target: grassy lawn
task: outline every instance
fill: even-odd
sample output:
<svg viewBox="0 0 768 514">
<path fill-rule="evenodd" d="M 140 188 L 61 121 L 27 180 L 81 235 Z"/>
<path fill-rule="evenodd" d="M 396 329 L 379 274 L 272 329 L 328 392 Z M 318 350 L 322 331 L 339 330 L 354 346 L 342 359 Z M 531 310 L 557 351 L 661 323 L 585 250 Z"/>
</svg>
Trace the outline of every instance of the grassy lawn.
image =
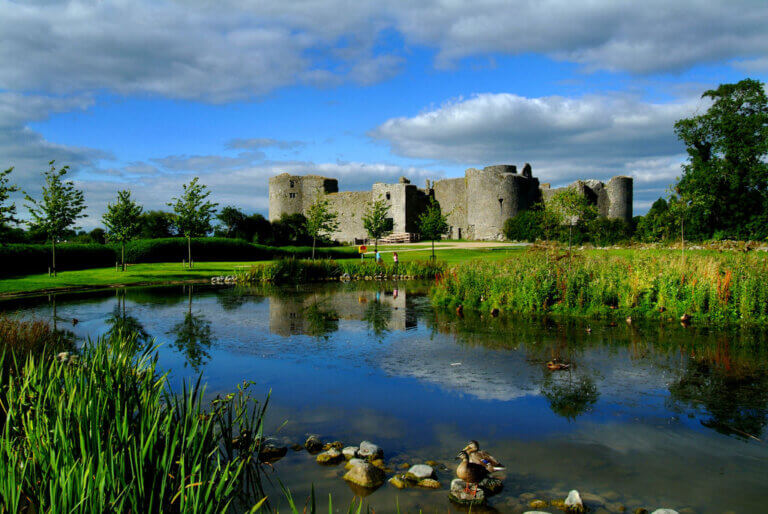
<svg viewBox="0 0 768 514">
<path fill-rule="evenodd" d="M 39 274 L 5 278 L 0 281 L 0 296 L 16 293 L 83 287 L 95 287 L 117 285 L 126 285 L 142 283 L 159 283 L 192 280 L 203 280 L 214 276 L 232 274 L 237 268 L 250 266 L 253 262 L 196 262 L 193 270 L 183 269 L 179 263 L 152 263 L 131 265 L 126 272 L 116 271 L 114 267 L 60 272 L 56 278 L 50 277 L 46 274 Z M 475 258 L 482 258 L 486 260 L 501 260 L 513 253 L 523 251 L 518 247 L 510 247 L 458 249 L 439 250 L 436 246 L 436 256 L 450 265 Z M 401 262 L 429 259 L 431 252 L 426 248 L 424 251 L 412 251 L 400 253 Z M 391 254 L 383 254 L 382 258 L 389 263 L 392 259 Z"/>
</svg>

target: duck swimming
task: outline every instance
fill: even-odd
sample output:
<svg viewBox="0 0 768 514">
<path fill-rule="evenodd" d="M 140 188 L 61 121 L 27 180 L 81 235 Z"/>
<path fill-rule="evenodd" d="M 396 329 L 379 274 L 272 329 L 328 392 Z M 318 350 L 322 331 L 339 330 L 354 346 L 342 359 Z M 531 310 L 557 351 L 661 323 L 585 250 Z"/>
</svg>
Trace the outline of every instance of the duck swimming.
<svg viewBox="0 0 768 514">
<path fill-rule="evenodd" d="M 555 361 L 557 360 L 553 360 L 548 362 L 547 363 L 547 367 L 548 369 L 553 371 L 560 370 L 565 370 L 569 368 L 571 366 L 568 364 L 562 363 Z"/>
<path fill-rule="evenodd" d="M 470 492 L 470 485 L 474 484 L 474 489 L 471 490 L 476 494 L 477 492 L 478 483 L 488 476 L 488 471 L 485 466 L 471 462 L 469 454 L 463 450 L 456 457 L 462 460 L 461 461 L 456 470 L 456 476 L 460 479 L 466 482 L 465 492 Z"/>
<path fill-rule="evenodd" d="M 462 449 L 468 453 L 470 462 L 484 466 L 490 474 L 490 472 L 505 470 L 505 468 L 497 459 L 487 452 L 479 449 L 479 444 L 476 440 L 472 440 Z"/>
</svg>

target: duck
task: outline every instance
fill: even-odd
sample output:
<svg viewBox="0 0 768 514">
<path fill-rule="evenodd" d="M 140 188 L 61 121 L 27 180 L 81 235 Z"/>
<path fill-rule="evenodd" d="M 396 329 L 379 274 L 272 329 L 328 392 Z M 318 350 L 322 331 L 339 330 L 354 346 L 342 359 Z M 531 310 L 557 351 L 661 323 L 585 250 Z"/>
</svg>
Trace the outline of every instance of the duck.
<svg viewBox="0 0 768 514">
<path fill-rule="evenodd" d="M 456 470 L 456 476 L 466 482 L 465 492 L 469 492 L 472 491 L 476 495 L 478 484 L 487 477 L 489 473 L 485 466 L 471 462 L 469 455 L 466 451 L 462 450 L 457 456 L 461 461 Z M 474 489 L 470 490 L 470 485 L 474 485 Z"/>
<path fill-rule="evenodd" d="M 569 368 L 571 366 L 568 364 L 562 363 L 555 361 L 557 360 L 553 360 L 548 362 L 547 363 L 547 368 L 550 370 L 554 371 L 561 370 L 565 370 Z"/>
<path fill-rule="evenodd" d="M 78 324 L 79 322 L 80 321 L 76 318 L 72 318 L 72 325 L 74 326 Z"/>
<path fill-rule="evenodd" d="M 472 440 L 462 449 L 468 453 L 470 462 L 485 466 L 489 473 L 491 472 L 504 470 L 505 468 L 497 459 L 487 452 L 479 449 L 479 444 L 476 440 Z"/>
</svg>

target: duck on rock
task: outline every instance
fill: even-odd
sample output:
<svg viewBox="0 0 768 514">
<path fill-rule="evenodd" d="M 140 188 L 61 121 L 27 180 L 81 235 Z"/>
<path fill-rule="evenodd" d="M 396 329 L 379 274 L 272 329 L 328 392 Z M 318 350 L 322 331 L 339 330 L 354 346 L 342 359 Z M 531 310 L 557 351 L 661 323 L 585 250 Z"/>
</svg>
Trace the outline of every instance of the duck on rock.
<svg viewBox="0 0 768 514">
<path fill-rule="evenodd" d="M 479 443 L 475 440 L 471 440 L 463 449 L 463 451 L 468 452 L 469 460 L 472 463 L 481 465 L 485 467 L 489 473 L 496 471 L 504 470 L 505 468 L 498 460 L 486 451 L 479 449 Z"/>
<path fill-rule="evenodd" d="M 462 450 L 457 456 L 461 461 L 456 470 L 456 476 L 466 483 L 465 493 L 472 491 L 475 495 L 477 492 L 478 484 L 488 476 L 489 472 L 485 466 L 476 463 L 470 462 L 470 456 L 466 451 Z M 474 485 L 474 489 L 470 489 L 470 485 Z"/>
</svg>

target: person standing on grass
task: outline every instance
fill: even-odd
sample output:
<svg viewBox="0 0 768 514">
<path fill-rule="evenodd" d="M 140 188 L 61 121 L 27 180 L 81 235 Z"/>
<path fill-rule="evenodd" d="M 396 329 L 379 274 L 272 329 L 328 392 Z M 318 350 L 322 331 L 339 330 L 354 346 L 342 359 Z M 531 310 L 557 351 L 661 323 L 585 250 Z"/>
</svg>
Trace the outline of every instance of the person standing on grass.
<svg viewBox="0 0 768 514">
<path fill-rule="evenodd" d="M 397 273 L 398 269 L 398 265 L 399 259 L 398 261 L 398 256 L 397 252 L 394 252 L 393 255 L 394 267 L 394 271 L 396 275 Z"/>
<path fill-rule="evenodd" d="M 375 260 L 377 264 L 381 264 L 381 256 L 379 251 L 377 250 L 376 249 Z"/>
</svg>

